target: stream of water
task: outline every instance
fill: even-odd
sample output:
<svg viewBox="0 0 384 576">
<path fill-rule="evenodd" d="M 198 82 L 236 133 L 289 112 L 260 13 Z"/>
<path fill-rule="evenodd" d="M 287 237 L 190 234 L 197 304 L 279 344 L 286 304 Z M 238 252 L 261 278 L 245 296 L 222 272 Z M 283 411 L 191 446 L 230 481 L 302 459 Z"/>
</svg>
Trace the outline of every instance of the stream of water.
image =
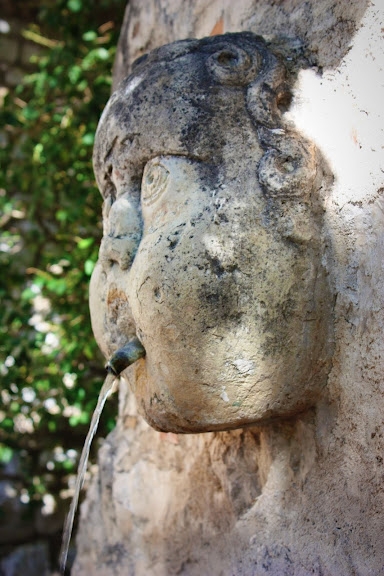
<svg viewBox="0 0 384 576">
<path fill-rule="evenodd" d="M 90 449 L 93 438 L 96 432 L 102 411 L 107 398 L 112 390 L 116 375 L 110 372 L 106 378 L 100 391 L 96 407 L 92 416 L 89 430 L 84 444 L 79 463 L 75 486 L 75 490 L 67 517 L 64 526 L 61 551 L 60 554 L 60 572 L 64 574 L 75 515 L 77 508 L 80 492 L 83 485 L 86 472 Z"/>
<path fill-rule="evenodd" d="M 106 367 L 108 373 L 100 392 L 95 410 L 92 416 L 89 430 L 84 444 L 79 463 L 74 494 L 64 526 L 60 556 L 60 568 L 61 574 L 64 574 L 67 560 L 68 552 L 76 510 L 78 505 L 79 495 L 83 485 L 87 467 L 91 443 L 97 429 L 101 414 L 107 398 L 112 390 L 115 379 L 121 374 L 123 370 L 141 358 L 145 356 L 146 352 L 141 342 L 135 337 L 127 342 L 112 355 Z"/>
</svg>

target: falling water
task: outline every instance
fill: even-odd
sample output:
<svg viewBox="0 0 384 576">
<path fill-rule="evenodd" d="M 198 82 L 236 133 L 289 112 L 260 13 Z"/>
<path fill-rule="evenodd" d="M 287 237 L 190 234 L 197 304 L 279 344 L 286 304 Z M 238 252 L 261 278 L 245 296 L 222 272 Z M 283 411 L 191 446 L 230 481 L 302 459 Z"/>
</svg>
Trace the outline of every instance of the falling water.
<svg viewBox="0 0 384 576">
<path fill-rule="evenodd" d="M 73 525 L 81 489 L 83 485 L 92 440 L 96 432 L 102 411 L 107 398 L 112 390 L 115 379 L 119 376 L 122 371 L 140 358 L 144 357 L 146 352 L 138 338 L 133 338 L 113 354 L 106 367 L 108 373 L 100 392 L 95 410 L 92 416 L 90 427 L 83 448 L 78 468 L 74 494 L 64 526 L 62 543 L 60 555 L 60 572 L 64 574 Z"/>
<path fill-rule="evenodd" d="M 62 574 L 64 574 L 73 525 L 79 497 L 84 481 L 92 440 L 96 432 L 102 411 L 107 398 L 111 392 L 116 378 L 115 373 L 109 373 L 106 377 L 100 392 L 95 410 L 92 416 L 89 430 L 84 444 L 79 463 L 75 486 L 75 490 L 67 517 L 65 523 L 63 532 L 62 545 L 60 555 L 60 569 Z"/>
</svg>

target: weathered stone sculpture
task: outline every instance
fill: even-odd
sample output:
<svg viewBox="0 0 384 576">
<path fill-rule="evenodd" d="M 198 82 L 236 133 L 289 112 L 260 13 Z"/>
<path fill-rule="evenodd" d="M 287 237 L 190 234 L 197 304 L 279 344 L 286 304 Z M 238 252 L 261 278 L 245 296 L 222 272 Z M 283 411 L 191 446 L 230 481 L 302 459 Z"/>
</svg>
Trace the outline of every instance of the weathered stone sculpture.
<svg viewBox="0 0 384 576">
<path fill-rule="evenodd" d="M 283 61 L 270 51 L 263 39 L 250 33 L 238 33 L 197 40 L 179 41 L 156 50 L 136 62 L 133 73 L 121 85 L 108 104 L 98 127 L 94 157 L 97 181 L 104 198 L 104 235 L 91 286 L 91 310 L 94 333 L 106 358 L 137 334 L 146 350 L 146 357 L 135 364 L 134 391 L 141 413 L 152 426 L 161 431 L 198 432 L 230 429 L 290 416 L 313 406 L 326 384 L 332 350 L 332 295 L 325 265 L 322 210 L 325 176 L 322 162 L 315 148 L 284 121 L 283 114 L 290 100 L 289 79 Z"/>
<path fill-rule="evenodd" d="M 322 0 L 305 1 L 242 0 L 238 2 L 173 0 L 129 0 L 114 72 L 115 83 L 130 71 L 133 60 L 150 49 L 187 36 L 201 37 L 226 31 L 250 30 L 274 41 L 266 45 L 248 34 L 185 44 L 186 54 L 167 62 L 168 49 L 161 48 L 151 81 L 146 71 L 154 55 L 136 67 L 133 78 L 143 77 L 143 85 L 137 87 L 143 124 L 149 123 L 147 154 L 141 167 L 158 154 L 161 164 L 174 155 L 186 162 L 190 183 L 201 149 L 210 151 L 200 162 L 219 166 L 219 185 L 205 177 L 206 197 L 200 186 L 170 186 L 150 204 L 128 213 L 137 216 L 136 254 L 131 267 L 120 273 L 118 265 L 103 265 L 111 287 L 102 287 L 100 264 L 93 280 L 94 327 L 106 357 L 137 332 L 147 348 L 147 357 L 125 371 L 121 382 L 117 426 L 99 449 L 99 464 L 82 507 L 74 576 L 96 576 L 220 576 L 326 576 L 384 574 L 383 414 L 384 410 L 383 289 L 384 171 L 381 150 L 383 122 L 382 102 L 384 39 L 382 32 L 383 8 L 377 3 Z M 255 427 L 198 434 L 165 434 L 152 429 L 137 413 L 134 389 L 143 414 L 140 395 L 144 382 L 151 388 L 166 381 L 155 376 L 158 358 L 174 374 L 187 336 L 193 336 L 195 323 L 204 328 L 183 356 L 183 364 L 208 371 L 224 361 L 218 378 L 207 378 L 191 392 L 191 403 L 210 402 L 212 422 L 216 408 L 236 411 L 228 383 L 231 369 L 242 381 L 235 390 L 251 397 L 252 365 L 230 360 L 241 339 L 244 347 L 234 360 L 261 360 L 267 337 L 278 339 L 280 322 L 282 347 L 268 347 L 276 378 L 259 383 L 258 390 L 285 391 L 278 357 L 285 363 L 286 381 L 297 396 L 303 381 L 303 406 L 315 405 L 299 414 L 299 404 L 290 403 L 293 417 L 285 418 L 282 411 L 274 410 L 274 420 L 256 419 L 257 395 L 253 403 Z M 250 53 L 261 52 L 261 67 L 244 85 L 219 83 L 208 59 L 222 41 Z M 271 174 L 293 177 L 299 156 L 317 163 L 315 180 L 307 170 L 298 185 L 279 193 Z M 168 216 L 197 234 L 206 222 L 207 233 L 190 238 L 166 233 L 149 252 L 151 229 L 165 227 Z M 277 285 L 280 269 L 294 288 L 291 303 L 302 309 L 302 317 L 292 306 L 279 313 L 288 292 L 267 290 L 267 273 L 272 277 L 271 261 L 276 268 L 271 286 Z M 101 153 L 102 139 L 116 124 L 108 110 L 99 131 L 97 173 L 102 181 L 108 146 Z M 299 153 L 269 172 L 272 178 L 260 177 L 263 167 L 285 152 L 290 141 Z M 128 165 L 146 134 L 132 125 L 131 131 L 141 134 L 117 156 Z M 166 385 L 182 391 L 194 375 L 180 364 L 179 386 L 169 378 Z M 196 298 L 196 282 L 183 285 L 190 276 L 206 280 L 205 297 Z M 332 336 L 332 311 L 334 316 L 335 348 L 327 380 L 330 352 L 325 334 Z M 223 315 L 224 303 L 231 301 L 242 314 L 242 319 Z M 140 114 L 131 95 L 127 95 L 123 115 Z M 325 158 L 335 180 L 321 184 Z M 235 332 L 237 322 L 245 327 L 238 342 L 226 345 Z M 119 174 L 126 175 L 114 160 L 113 182 L 120 191 Z M 163 291 L 152 295 L 148 286 L 158 278 L 163 265 L 163 280 L 155 285 Z M 174 83 L 176 66 L 187 60 L 188 66 Z M 311 144 L 297 135 L 296 128 L 321 150 L 321 159 Z M 326 269 L 337 292 L 333 311 L 333 291 L 328 287 Z M 145 249 L 153 265 L 145 273 L 143 261 Z M 247 103 L 250 93 L 259 95 L 257 107 Z M 204 327 L 202 307 L 208 309 L 209 295 L 212 305 Z M 207 254 L 215 257 L 215 272 L 207 265 Z M 170 350 L 171 330 L 181 333 Z M 139 173 L 135 206 L 141 207 Z M 161 117 L 160 95 L 166 110 L 167 125 Z M 275 246 L 278 252 L 266 260 L 268 247 Z M 288 378 L 295 362 L 299 378 Z M 183 271 L 180 250 L 189 255 Z M 312 352 L 305 358 L 300 338 Z M 189 78 L 201 78 L 205 71 L 206 86 Z M 288 68 L 287 77 L 276 72 L 280 66 Z M 104 305 L 94 290 L 106 293 Z M 313 315 L 305 314 L 312 297 Z M 319 342 L 312 340 L 317 321 Z M 201 58 L 200 74 L 196 73 L 196 58 Z M 173 252 L 168 244 L 181 237 Z M 144 114 L 144 97 L 152 104 Z M 291 274 L 301 266 L 308 274 Z M 182 135 L 182 123 L 193 126 Z M 192 304 L 201 315 L 190 316 Z M 249 217 L 240 209 L 247 201 Z M 117 137 L 112 152 L 120 152 Z M 198 213 L 187 219 L 187 209 Z M 271 321 L 263 332 L 267 313 Z M 191 201 L 198 193 L 200 206 Z M 305 378 L 312 361 L 313 373 Z M 217 225 L 207 219 L 216 215 Z M 302 338 L 304 325 L 309 338 Z M 289 87 L 294 95 L 289 105 Z M 239 270 L 229 268 L 234 260 Z"/>
</svg>

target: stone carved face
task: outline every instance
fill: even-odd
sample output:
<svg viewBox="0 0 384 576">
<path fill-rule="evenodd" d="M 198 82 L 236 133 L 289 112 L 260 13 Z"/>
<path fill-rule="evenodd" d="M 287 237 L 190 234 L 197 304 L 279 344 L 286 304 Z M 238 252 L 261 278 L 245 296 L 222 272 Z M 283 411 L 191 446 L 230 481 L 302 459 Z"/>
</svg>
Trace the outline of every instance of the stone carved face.
<svg viewBox="0 0 384 576">
<path fill-rule="evenodd" d="M 95 172 L 104 200 L 103 214 L 104 232 L 99 259 L 92 278 L 90 299 L 92 322 L 96 339 L 106 358 L 137 334 L 146 349 L 146 357 L 135 364 L 130 378 L 142 414 L 155 429 L 177 432 L 199 432 L 234 428 L 293 415 L 315 404 L 325 385 L 331 357 L 331 310 L 332 298 L 322 260 L 322 211 L 319 198 L 323 177 L 320 160 L 314 147 L 283 122 L 282 113 L 290 99 L 283 65 L 267 48 L 264 40 L 248 32 L 195 40 L 182 41 L 160 48 L 138 61 L 133 72 L 110 99 L 98 126 L 94 157 Z"/>
</svg>

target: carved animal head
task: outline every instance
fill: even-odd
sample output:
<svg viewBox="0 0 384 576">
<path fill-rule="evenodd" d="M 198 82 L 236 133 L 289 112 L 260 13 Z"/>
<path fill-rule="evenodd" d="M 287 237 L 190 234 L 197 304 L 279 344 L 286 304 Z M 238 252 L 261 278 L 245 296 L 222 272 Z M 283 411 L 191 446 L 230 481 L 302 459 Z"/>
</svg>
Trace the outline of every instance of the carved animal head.
<svg viewBox="0 0 384 576">
<path fill-rule="evenodd" d="M 90 299 L 93 330 L 100 347 L 107 357 L 137 334 L 145 348 L 147 356 L 135 364 L 131 378 L 139 407 L 149 424 L 160 430 L 178 432 L 198 432 L 229 429 L 289 416 L 314 405 L 326 383 L 332 349 L 332 296 L 323 262 L 321 190 L 323 179 L 322 162 L 315 148 L 284 122 L 283 115 L 290 98 L 284 67 L 262 39 L 248 32 L 195 40 L 180 41 L 157 49 L 137 62 L 132 73 L 113 94 L 103 114 L 97 132 L 94 156 L 95 174 L 104 199 L 104 230 L 99 259 L 92 278 Z"/>
</svg>

